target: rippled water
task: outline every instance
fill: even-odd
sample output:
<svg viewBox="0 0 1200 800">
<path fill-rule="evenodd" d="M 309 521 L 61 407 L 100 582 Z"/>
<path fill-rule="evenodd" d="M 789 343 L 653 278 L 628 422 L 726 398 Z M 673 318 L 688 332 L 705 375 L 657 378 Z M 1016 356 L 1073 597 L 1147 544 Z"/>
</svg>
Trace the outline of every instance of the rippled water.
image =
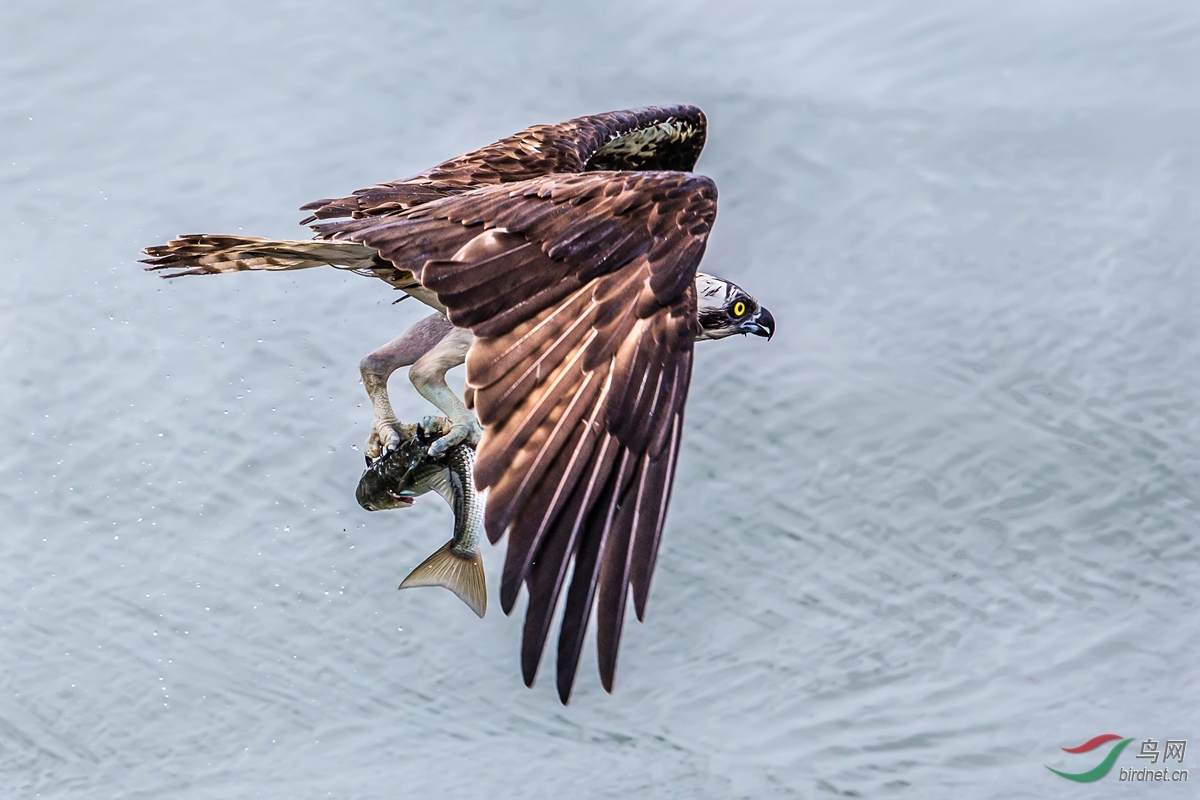
<svg viewBox="0 0 1200 800">
<path fill-rule="evenodd" d="M 1200 759 L 1198 503 L 1200 15 L 1194 3 L 1024 1 L 1012 3 L 778 3 L 749 10 L 722 3 L 490 4 L 299 4 L 11 3 L 0 6 L 0 519 L 0 795 L 7 797 L 827 797 L 1190 797 L 1197 785 L 1073 784 L 1044 769 L 1085 770 L 1097 759 L 1060 752 L 1099 733 L 1193 740 L 1184 767 Z M 369 418 L 356 361 L 424 313 L 380 284 L 330 270 L 163 282 L 137 270 L 137 250 L 185 231 L 297 236 L 298 204 L 409 173 L 533 123 L 655 102 L 697 102 L 712 129 L 700 169 L 719 183 L 722 207 L 704 267 L 738 281 L 773 309 L 778 336 L 700 345 L 680 470 L 646 624 L 627 627 L 615 696 L 601 691 L 588 650 L 572 704 L 561 708 L 546 676 L 529 692 L 518 677 L 519 616 L 477 619 L 447 592 L 395 592 L 399 578 L 444 540 L 451 515 L 436 499 L 400 513 L 367 515 L 352 500 Z M 398 413 L 413 419 L 428 409 L 398 382 Z M 484 552 L 494 588 L 503 551 Z"/>
</svg>

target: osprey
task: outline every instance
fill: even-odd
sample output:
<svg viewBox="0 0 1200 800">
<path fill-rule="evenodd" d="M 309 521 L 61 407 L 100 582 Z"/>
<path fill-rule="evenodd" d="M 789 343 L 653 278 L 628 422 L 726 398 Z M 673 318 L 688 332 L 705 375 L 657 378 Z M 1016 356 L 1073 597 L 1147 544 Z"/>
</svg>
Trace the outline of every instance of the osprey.
<svg viewBox="0 0 1200 800">
<path fill-rule="evenodd" d="M 144 250 L 150 270 L 171 270 L 165 277 L 253 270 L 289 270 L 328 265 L 383 279 L 436 311 L 361 361 L 361 373 L 375 413 L 367 451 L 372 458 L 395 448 L 411 434 L 394 418 L 386 389 L 389 375 L 407 365 L 415 388 L 447 416 L 450 430 L 429 447 L 434 457 L 463 442 L 477 445 L 476 485 L 488 489 L 484 528 L 492 544 L 510 534 L 499 599 L 510 614 L 522 585 L 529 590 L 520 661 L 526 686 L 533 683 L 556 606 L 573 563 L 558 642 L 557 689 L 564 705 L 569 699 L 592 607 L 596 606 L 599 670 L 604 688 L 611 693 L 629 588 L 638 620 L 642 621 L 678 456 L 695 342 L 745 333 L 771 338 L 775 323 L 769 311 L 736 285 L 697 271 L 716 212 L 717 191 L 712 179 L 691 173 L 706 139 L 706 119 L 698 107 L 681 105 L 610 112 L 527 129 L 414 176 L 305 205 L 315 240 L 287 241 L 216 235 L 190 235 Z M 446 371 L 466 362 L 464 398 L 447 388 Z"/>
</svg>

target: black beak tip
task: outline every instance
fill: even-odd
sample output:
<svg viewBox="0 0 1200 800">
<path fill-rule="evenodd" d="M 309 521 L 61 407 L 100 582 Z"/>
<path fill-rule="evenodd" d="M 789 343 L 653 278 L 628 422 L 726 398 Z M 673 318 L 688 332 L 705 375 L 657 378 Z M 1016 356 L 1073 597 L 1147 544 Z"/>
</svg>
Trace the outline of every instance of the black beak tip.
<svg viewBox="0 0 1200 800">
<path fill-rule="evenodd" d="M 769 310 L 765 307 L 761 307 L 756 321 L 758 326 L 756 332 L 757 335 L 766 337 L 770 341 L 775 331 L 775 321 L 773 316 Z"/>
</svg>

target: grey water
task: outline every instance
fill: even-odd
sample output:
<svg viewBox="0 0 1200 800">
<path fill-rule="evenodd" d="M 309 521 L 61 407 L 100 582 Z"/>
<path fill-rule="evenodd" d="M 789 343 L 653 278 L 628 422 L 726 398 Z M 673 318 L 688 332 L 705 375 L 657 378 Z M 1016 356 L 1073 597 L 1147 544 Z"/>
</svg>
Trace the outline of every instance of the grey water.
<svg viewBox="0 0 1200 800">
<path fill-rule="evenodd" d="M 1200 355 L 1200 7 L 1193 2 L 914 2 L 852 3 L 2 3 L 0 13 L 0 798 L 794 797 L 1055 798 L 1200 796 L 1200 542 L 1198 538 Z M 571 705 L 557 703 L 548 656 L 532 691 L 519 678 L 521 612 L 478 619 L 447 591 L 396 592 L 400 578 L 449 537 L 451 512 L 434 496 L 407 510 L 368 515 L 353 501 L 371 412 L 356 372 L 359 358 L 426 313 L 382 283 L 331 270 L 163 281 L 138 269 L 139 248 L 191 231 L 301 238 L 299 204 L 407 175 L 532 124 L 617 108 L 679 102 L 700 104 L 711 124 L 699 170 L 717 180 L 721 208 L 703 267 L 740 283 L 775 313 L 777 337 L 699 344 L 679 472 L 645 624 L 628 621 L 614 695 L 601 690 L 589 642 Z M 1136 768 L 1142 740 L 1189 739 L 1190 783 L 1069 782 L 1045 768 L 1083 773 L 1102 755 L 1062 752 L 1104 732 L 1136 739 L 1116 764 Z M 400 418 L 414 420 L 431 411 L 398 375 L 392 389 Z M 494 594 L 504 546 L 483 552 Z"/>
</svg>

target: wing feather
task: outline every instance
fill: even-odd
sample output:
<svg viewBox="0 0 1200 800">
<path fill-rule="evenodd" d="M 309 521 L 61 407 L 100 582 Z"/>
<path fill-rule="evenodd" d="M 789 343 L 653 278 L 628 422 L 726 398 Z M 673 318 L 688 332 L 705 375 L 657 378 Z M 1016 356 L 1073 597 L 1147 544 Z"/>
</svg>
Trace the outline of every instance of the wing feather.
<svg viewBox="0 0 1200 800">
<path fill-rule="evenodd" d="M 552 125 L 536 125 L 481 148 L 450 160 L 414 176 L 361 189 L 347 197 L 317 200 L 301 207 L 312 214 L 301 223 L 344 217 L 361 218 L 399 213 L 484 186 L 526 181 L 549 175 L 601 170 L 661 170 L 692 171 L 706 140 L 706 120 L 701 110 L 688 104 L 617 111 L 587 116 Z"/>
<path fill-rule="evenodd" d="M 659 480 L 649 483 L 646 507 L 647 515 L 640 519 L 632 552 L 631 575 L 636 614 L 639 621 L 644 621 L 645 609 L 666 513 L 670 498 L 679 446 L 683 415 L 680 409 L 669 428 L 669 451 L 653 465 Z"/>
<path fill-rule="evenodd" d="M 534 245 L 522 239 L 522 243 L 512 248 L 496 254 L 482 261 L 462 263 L 452 259 L 434 271 L 438 278 L 438 291 L 451 296 L 477 289 L 486 281 L 497 281 L 512 277 L 516 277 L 542 257 Z M 476 268 L 487 265 L 488 269 Z"/>
<path fill-rule="evenodd" d="M 543 514 L 536 525 L 535 545 L 544 537 L 545 542 L 536 562 L 532 563 L 528 580 L 530 600 L 522 642 L 522 669 L 526 685 L 532 685 L 544 646 L 548 628 L 569 563 L 576 550 L 579 531 L 600 477 L 610 471 L 617 449 L 614 438 L 609 434 L 604 435 L 594 459 L 591 457 L 596 445 L 594 432 L 589 425 L 581 438 L 580 445 L 570 454 L 563 479 L 555 484 L 555 507 L 560 505 L 561 512 L 554 515 L 554 525 L 549 525 L 550 517 Z M 509 558 L 519 542 L 516 535 L 519 530 L 535 526 L 514 524 Z M 570 676 L 573 680 L 576 662 L 570 664 Z M 563 491 L 569 484 L 571 493 L 563 498 Z M 529 523 L 539 519 L 535 510 Z M 559 683 L 563 680 L 563 671 L 560 667 Z M 565 703 L 567 698 L 560 690 L 560 695 Z M 569 621 L 564 615 L 564 630 Z M 502 586 L 502 604 L 506 587 Z M 570 624 L 578 625 L 580 621 L 576 619 Z M 519 516 L 516 522 L 524 522 Z"/>
<path fill-rule="evenodd" d="M 426 289 L 434 293 L 455 325 L 472 329 L 476 338 L 467 357 L 467 394 L 485 428 L 474 471 L 478 487 L 489 489 L 485 525 L 490 540 L 510 534 L 499 599 L 508 614 L 524 584 L 530 593 L 522 644 L 522 669 L 526 682 L 532 684 L 568 571 L 572 570 L 558 644 L 557 687 L 563 702 L 569 698 L 592 609 L 597 608 L 601 681 L 611 691 L 627 598 L 631 587 L 638 618 L 642 618 L 674 473 L 698 321 L 693 281 L 715 213 L 716 193 L 710 180 L 682 172 L 596 172 L 476 188 L 338 231 L 336 237 L 365 244 L 389 259 L 411 253 L 436 254 L 420 263 L 404 262 Z"/>
<path fill-rule="evenodd" d="M 634 549 L 631 544 L 638 527 L 648 483 L 653 477 L 648 469 L 649 455 L 642 455 L 637 463 L 628 492 L 622 499 L 602 563 L 598 580 L 599 600 L 597 611 L 597 647 L 602 684 L 607 691 L 612 692 L 620 639 L 629 591 L 630 576 Z"/>
<path fill-rule="evenodd" d="M 596 423 L 581 424 L 573 414 L 577 408 L 586 408 L 601 390 L 595 374 L 588 374 L 566 405 L 555 406 L 543 424 L 534 431 L 518 451 L 518 458 L 496 483 L 497 493 L 505 495 L 505 502 L 496 504 L 495 518 L 489 517 L 489 536 L 493 542 L 498 540 L 521 509 L 535 509 L 544 515 L 552 508 L 559 493 L 562 469 L 555 466 L 562 452 L 574 452 L 580 439 L 589 434 Z M 516 567 L 519 561 L 519 571 L 512 588 L 514 599 L 529 559 L 514 558 L 509 561 Z M 514 532 L 510 548 L 514 547 L 532 557 L 531 537 L 527 543 Z M 530 499 L 530 494 L 536 491 L 543 496 Z M 549 474 L 557 476 L 555 480 L 543 480 Z M 540 528 L 531 532 L 531 536 L 541 535 Z"/>
<path fill-rule="evenodd" d="M 585 384 L 595 384 L 587 398 L 590 403 L 606 375 L 593 372 L 585 373 L 576 367 L 581 353 L 578 349 L 571 360 L 539 396 L 527 405 L 527 411 L 510 419 L 493 431 L 494 443 L 485 454 L 492 458 L 476 474 L 481 486 L 484 479 L 493 478 L 485 485 L 498 487 L 498 495 L 507 499 L 496 504 L 497 514 L 491 528 L 497 540 L 503 534 L 506 522 L 511 522 L 511 514 L 504 514 L 505 507 L 519 505 L 521 497 L 508 497 L 510 489 L 523 497 L 525 486 L 536 485 L 542 477 L 541 472 L 556 454 L 563 441 L 562 437 L 554 435 L 564 423 L 569 427 L 579 420 L 569 415 L 561 421 L 555 412 L 566 410 L 563 399 L 580 395 Z M 568 406 L 576 406 L 573 400 L 565 400 Z M 587 406 L 579 406 L 581 414 Z"/>
<path fill-rule="evenodd" d="M 468 355 L 467 365 L 477 385 L 488 386 L 494 383 L 543 348 L 545 342 L 555 340 L 564 329 L 574 324 L 583 313 L 583 307 L 592 300 L 586 286 L 579 289 L 565 301 L 516 327 L 503 339 L 477 339 L 476 345 Z"/>
<path fill-rule="evenodd" d="M 626 447 L 618 447 L 612 459 L 604 459 L 604 453 L 597 465 L 608 467 L 605 474 L 596 476 L 604 481 L 604 486 L 586 519 L 586 534 L 581 540 L 577 550 L 571 584 L 568 593 L 558 645 L 557 676 L 557 687 L 560 698 L 564 704 L 569 700 L 597 587 L 600 570 L 607 554 L 606 547 L 623 485 L 630 471 L 631 454 Z M 608 439 L 615 445 L 615 436 Z"/>
<path fill-rule="evenodd" d="M 540 416 L 538 408 L 546 402 L 547 395 L 541 390 L 546 375 L 552 375 L 556 370 L 569 371 L 585 354 L 596 337 L 595 331 L 588 332 L 594 313 L 594 306 L 589 305 L 578 314 L 556 339 L 542 341 L 540 347 L 530 350 L 529 355 L 503 379 L 494 381 L 487 385 L 473 384 L 476 391 L 476 407 L 480 409 L 480 419 L 483 424 L 493 424 L 509 418 L 520 404 L 526 405 L 521 416 Z M 592 372 L 585 360 L 582 365 L 583 372 Z M 589 338 L 581 343 L 578 339 L 579 334 L 586 334 Z"/>
<path fill-rule="evenodd" d="M 541 552 L 538 561 L 530 566 L 528 576 L 525 580 L 529 595 L 529 602 L 522 636 L 521 659 L 523 679 L 527 686 L 533 685 L 548 634 L 551 620 L 566 573 L 574 555 L 575 541 L 569 534 L 565 534 L 549 538 Z M 575 490 L 570 497 L 570 504 L 564 509 L 566 518 L 573 516 L 582 504 L 583 496 L 582 490 Z M 507 594 L 510 598 L 508 609 L 515 600 L 516 590 L 501 586 L 502 604 Z M 504 570 L 508 572 L 507 561 Z"/>
</svg>

